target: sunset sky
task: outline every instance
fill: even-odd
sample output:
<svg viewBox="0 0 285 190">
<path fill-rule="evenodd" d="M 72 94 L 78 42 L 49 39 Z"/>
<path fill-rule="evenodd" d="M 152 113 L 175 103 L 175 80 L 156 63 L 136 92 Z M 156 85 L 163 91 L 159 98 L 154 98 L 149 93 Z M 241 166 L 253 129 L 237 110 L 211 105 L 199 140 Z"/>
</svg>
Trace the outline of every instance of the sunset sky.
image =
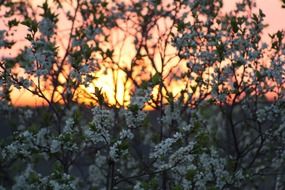
<svg viewBox="0 0 285 190">
<path fill-rule="evenodd" d="M 262 9 L 266 16 L 265 20 L 268 25 L 269 23 L 269 27 L 266 29 L 266 33 L 272 33 L 275 31 L 285 29 L 285 21 L 284 23 L 285 15 L 285 9 L 281 9 L 281 1 L 279 0 L 257 0 L 257 7 L 261 9 Z M 12 103 L 15 105 L 22 105 L 20 106 L 29 105 L 42 105 L 42 102 L 37 98 L 36 98 L 29 93 L 24 91 L 25 90 L 20 90 L 20 91 L 15 89 L 12 94 Z M 234 6 L 234 2 L 236 1 L 229 0 L 225 0 L 224 3 L 224 10 L 225 12 L 230 11 Z M 268 35 L 264 33 L 264 39 L 268 41 Z M 106 82 L 107 87 L 110 81 L 106 81 L 106 79 L 104 79 Z"/>
</svg>

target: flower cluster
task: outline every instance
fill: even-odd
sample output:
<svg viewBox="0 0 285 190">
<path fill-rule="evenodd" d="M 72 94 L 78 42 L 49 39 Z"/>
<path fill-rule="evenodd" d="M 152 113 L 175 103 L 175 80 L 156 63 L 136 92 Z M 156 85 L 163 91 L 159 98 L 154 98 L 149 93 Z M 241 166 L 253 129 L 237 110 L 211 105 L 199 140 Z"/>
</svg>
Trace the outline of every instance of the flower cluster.
<svg viewBox="0 0 285 190">
<path fill-rule="evenodd" d="M 0 189 L 134 189 L 138 190 L 147 189 L 250 189 L 261 188 L 265 182 L 269 188 L 285 189 L 284 173 L 285 169 L 285 111 L 284 107 L 285 89 L 284 59 L 285 60 L 284 30 L 269 35 L 270 41 L 263 42 L 264 19 L 265 15 L 262 10 L 256 11 L 253 1 L 241 0 L 236 6 L 235 10 L 226 14 L 222 12 L 222 0 L 181 1 L 141 0 L 128 1 L 90 0 L 73 2 L 64 1 L 46 1 L 37 7 L 42 10 L 34 11 L 33 3 L 8 1 L 0 4 L 0 9 L 4 11 L 3 21 L 8 27 L 0 31 L 0 48 L 7 50 L 12 49 L 16 55 L 0 59 L 0 118 L 1 122 L 0 131 Z M 24 89 L 43 101 L 46 106 L 33 108 L 21 107 L 13 107 L 14 98 L 9 97 L 15 88 Z M 9 40 L 15 31 L 27 30 L 23 45 L 16 46 Z M 98 87 L 104 81 L 100 76 L 112 80 L 112 84 Z M 63 22 L 69 30 L 68 35 L 61 25 Z"/>
</svg>

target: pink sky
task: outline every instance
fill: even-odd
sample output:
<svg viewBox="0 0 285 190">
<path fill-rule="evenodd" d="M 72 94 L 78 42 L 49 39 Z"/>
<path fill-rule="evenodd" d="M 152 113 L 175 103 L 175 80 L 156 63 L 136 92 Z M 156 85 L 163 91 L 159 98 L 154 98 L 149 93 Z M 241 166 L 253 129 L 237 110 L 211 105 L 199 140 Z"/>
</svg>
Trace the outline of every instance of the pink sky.
<svg viewBox="0 0 285 190">
<path fill-rule="evenodd" d="M 257 9 L 262 9 L 266 16 L 265 18 L 265 22 L 270 25 L 269 26 L 266 30 L 267 33 L 272 33 L 278 30 L 284 30 L 285 28 L 285 9 L 282 9 L 281 7 L 282 5 L 281 0 L 256 0 L 257 5 Z M 234 8 L 235 2 L 239 2 L 236 0 L 224 0 L 224 6 L 225 10 L 230 10 Z"/>
<path fill-rule="evenodd" d="M 285 15 L 285 9 L 282 9 L 281 6 L 281 0 L 259 0 L 256 2 L 258 3 L 257 5 L 263 10 L 266 15 L 266 20 L 270 27 L 268 28 L 269 32 L 273 32 L 277 30 L 284 30 L 285 28 L 285 21 L 284 23 Z"/>
<path fill-rule="evenodd" d="M 269 26 L 265 31 L 265 39 L 269 39 L 267 33 L 272 33 L 278 30 L 284 30 L 285 28 L 285 21 L 282 19 L 285 19 L 285 9 L 281 9 L 281 0 L 257 0 L 257 11 L 259 7 L 261 9 L 262 9 L 266 16 L 265 21 Z M 30 93 L 26 93 L 23 91 L 19 92 L 13 93 L 13 103 L 17 105 L 41 105 L 41 102 L 34 97 L 31 97 Z M 239 0 L 224 0 L 224 9 L 225 11 L 229 11 L 233 9 L 235 4 Z M 39 0 L 37 1 L 39 2 L 43 0 Z M 36 0 L 34 2 L 33 0 L 34 4 L 37 0 Z"/>
</svg>

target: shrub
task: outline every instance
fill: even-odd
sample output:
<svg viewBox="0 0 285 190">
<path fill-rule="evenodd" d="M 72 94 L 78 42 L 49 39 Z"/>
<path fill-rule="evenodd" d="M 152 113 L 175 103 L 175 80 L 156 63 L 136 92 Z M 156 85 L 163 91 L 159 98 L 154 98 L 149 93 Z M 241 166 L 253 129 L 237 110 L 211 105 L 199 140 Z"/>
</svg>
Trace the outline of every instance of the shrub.
<svg viewBox="0 0 285 190">
<path fill-rule="evenodd" d="M 284 30 L 269 35 L 271 42 L 262 41 L 265 14 L 260 10 L 256 12 L 253 2 L 244 0 L 236 4 L 236 9 L 226 14 L 222 14 L 223 1 L 204 0 L 198 1 L 175 0 L 163 1 L 158 0 L 116 1 L 99 0 L 73 1 L 46 1 L 37 8 L 31 1 L 7 1 L 0 2 L 5 29 L 0 31 L 0 46 L 5 54 L 1 57 L 0 90 L 1 114 L 11 134 L 2 138 L 0 160 L 0 189 L 175 189 L 226 189 L 243 188 L 248 189 L 265 187 L 282 189 L 284 185 L 284 51 Z M 41 100 L 44 106 L 35 108 L 13 106 L 10 94 L 17 89 L 24 89 Z M 16 39 L 15 34 L 25 33 L 23 41 Z"/>
</svg>

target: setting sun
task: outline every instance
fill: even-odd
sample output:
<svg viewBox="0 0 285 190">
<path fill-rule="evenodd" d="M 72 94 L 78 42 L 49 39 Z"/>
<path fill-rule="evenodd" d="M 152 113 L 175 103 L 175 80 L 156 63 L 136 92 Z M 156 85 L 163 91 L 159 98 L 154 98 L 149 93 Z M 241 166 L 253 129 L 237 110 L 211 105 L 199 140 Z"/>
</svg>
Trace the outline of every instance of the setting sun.
<svg viewBox="0 0 285 190">
<path fill-rule="evenodd" d="M 143 46 L 139 47 L 134 41 L 143 36 L 136 36 L 136 23 L 132 21 L 118 21 L 119 27 L 110 31 L 106 29 L 101 29 L 110 34 L 110 39 L 102 44 L 102 48 L 106 50 L 110 49 L 112 53 L 112 59 L 105 59 L 95 54 L 92 56 L 99 61 L 95 73 L 95 79 L 86 86 L 81 84 L 79 93 L 89 93 L 89 95 L 83 95 L 79 94 L 77 100 L 88 104 L 92 102 L 92 98 L 88 100 L 87 96 L 92 97 L 95 88 L 101 89 L 110 104 L 120 106 L 127 106 L 130 100 L 130 96 L 143 80 L 150 80 L 153 75 L 157 72 L 162 72 L 162 76 L 168 90 L 175 95 L 185 88 L 185 82 L 175 80 L 175 75 L 184 72 L 186 68 L 186 62 L 179 59 L 176 50 L 170 43 L 169 39 L 160 38 L 161 35 L 165 35 L 169 32 L 176 32 L 171 28 L 171 21 L 166 19 L 157 20 L 157 27 L 149 28 L 153 39 L 148 39 L 146 46 L 153 46 L 150 52 L 146 52 Z M 257 7 L 264 9 L 266 16 L 266 21 L 269 25 L 265 32 L 271 32 L 275 30 L 284 28 L 284 22 L 276 22 L 281 16 L 285 17 L 285 13 L 279 8 L 280 4 L 275 1 L 269 4 L 262 1 L 257 1 Z M 57 33 L 58 51 L 59 57 L 64 57 L 64 50 L 68 46 L 67 42 L 70 34 L 71 22 L 66 18 L 66 13 L 58 12 L 59 16 L 59 21 L 57 24 Z M 23 89 L 19 90 L 14 87 L 11 96 L 13 105 L 18 106 L 37 106 L 48 104 L 44 100 Z M 5 50 L 5 56 L 9 55 L 13 56 L 21 47 L 25 46 L 26 27 L 20 27 L 15 34 L 14 38 L 16 38 L 17 43 L 17 47 L 7 51 Z M 65 11 L 74 12 L 75 2 L 69 3 L 65 2 L 64 5 L 66 7 Z M 73 28 L 73 34 L 81 24 L 83 18 L 78 16 L 74 24 Z M 234 3 L 225 2 L 223 10 L 225 13 L 233 9 Z M 44 1 L 36 0 L 38 1 L 31 1 L 31 6 L 36 10 Z M 158 89 L 154 88 L 152 93 L 154 97 L 158 95 Z M 159 44 L 163 42 L 168 44 L 162 50 Z M 137 58 L 137 54 L 149 54 L 149 56 Z M 3 20 L 1 26 L 4 26 L 7 21 Z M 267 33 L 263 33 L 264 38 L 267 39 Z M 128 76 L 129 71 L 133 76 Z M 164 63 L 163 72 L 161 69 Z M 89 43 L 91 46 L 96 44 Z M 140 48 L 139 52 L 136 48 Z"/>
<path fill-rule="evenodd" d="M 62 190 L 93 189 L 119 190 L 124 189 L 144 190 L 269 189 L 285 189 L 285 25 L 282 19 L 285 18 L 285 0 L 232 0 L 75 0 L 0 0 L 0 186 L 0 190 L 10 189 L 15 190 L 51 189 Z"/>
</svg>

